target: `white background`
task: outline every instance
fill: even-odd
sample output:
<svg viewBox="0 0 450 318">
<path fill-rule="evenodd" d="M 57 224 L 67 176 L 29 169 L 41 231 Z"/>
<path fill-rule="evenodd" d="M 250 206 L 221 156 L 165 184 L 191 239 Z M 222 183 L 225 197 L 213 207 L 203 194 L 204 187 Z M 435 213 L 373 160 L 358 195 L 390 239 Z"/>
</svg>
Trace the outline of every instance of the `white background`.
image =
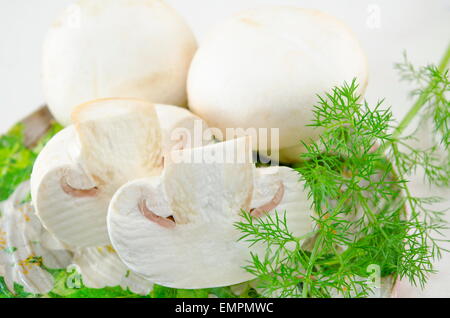
<svg viewBox="0 0 450 318">
<path fill-rule="evenodd" d="M 395 117 L 400 119 L 413 102 L 407 98 L 408 86 L 398 82 L 398 77 L 392 67 L 394 62 L 402 60 L 402 52 L 406 50 L 410 59 L 417 65 L 429 63 L 437 63 L 450 41 L 450 1 L 445 0 L 304 0 L 166 0 L 184 16 L 195 32 L 200 42 L 211 27 L 225 18 L 243 9 L 272 4 L 286 4 L 320 9 L 338 17 L 351 26 L 359 38 L 368 56 L 370 67 L 370 79 L 366 97 L 371 103 L 385 97 L 387 105 L 392 106 Z M 41 88 L 40 76 L 41 44 L 47 28 L 58 13 L 72 0 L 0 0 L 0 133 L 4 132 L 14 123 L 44 103 Z M 402 285 L 399 296 L 443 296 L 450 297 L 450 257 L 448 256 L 437 265 L 441 272 L 433 277 L 425 291 L 409 288 L 406 284 Z M 417 177 L 413 185 L 417 192 L 427 194 L 436 190 L 425 188 Z M 450 196 L 447 191 L 444 195 Z"/>
</svg>

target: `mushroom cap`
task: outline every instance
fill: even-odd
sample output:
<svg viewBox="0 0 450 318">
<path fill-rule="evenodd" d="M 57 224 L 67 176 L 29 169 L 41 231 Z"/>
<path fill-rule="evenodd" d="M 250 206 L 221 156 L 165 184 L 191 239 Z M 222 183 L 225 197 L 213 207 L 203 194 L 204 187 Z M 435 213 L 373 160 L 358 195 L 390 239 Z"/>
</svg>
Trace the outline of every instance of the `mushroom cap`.
<svg viewBox="0 0 450 318">
<path fill-rule="evenodd" d="M 267 7 L 243 12 L 219 25 L 201 45 L 194 58 L 189 72 L 188 83 L 189 108 L 203 119 L 212 127 L 219 127 L 225 136 L 226 128 L 278 128 L 280 136 L 279 145 L 271 145 L 270 149 L 275 150 L 292 147 L 300 144 L 301 140 L 308 141 L 316 138 L 321 131 L 305 125 L 310 124 L 313 117 L 313 106 L 317 101 L 317 95 L 328 91 L 333 87 L 356 77 L 360 84 L 360 93 L 364 92 L 367 81 L 368 73 L 366 58 L 357 40 L 349 28 L 336 18 L 316 10 L 281 6 L 279 7 Z"/>
<path fill-rule="evenodd" d="M 116 190 L 128 181 L 146 176 L 160 175 L 161 169 L 161 159 L 160 130 L 156 113 L 153 105 L 142 101 L 127 99 L 105 99 L 91 102 L 77 107 L 73 115 L 74 124 L 64 129 L 48 142 L 36 160 L 31 177 L 31 194 L 36 211 L 44 226 L 62 242 L 75 247 L 99 246 L 108 245 L 109 241 L 106 225 L 106 215 L 110 199 Z"/>
<path fill-rule="evenodd" d="M 187 101 L 186 92 L 186 81 L 189 65 L 197 47 L 196 41 L 189 27 L 176 11 L 160 0 L 135 0 L 131 1 L 115 0 L 79 0 L 72 5 L 53 23 L 45 39 L 43 54 L 43 75 L 44 91 L 47 103 L 54 117 L 64 125 L 69 125 L 71 112 L 75 106 L 94 99 L 114 97 L 124 97 L 137 98 L 151 102 L 185 106 Z"/>
<path fill-rule="evenodd" d="M 250 251 L 263 257 L 265 248 L 259 244 L 249 247 L 249 243 L 238 239 L 243 235 L 235 226 L 236 222 L 242 221 L 241 211 L 251 211 L 253 207 L 264 206 L 278 195 L 281 183 L 284 192 L 276 208 L 283 211 L 287 210 L 288 223 L 293 232 L 302 235 L 310 231 L 309 202 L 295 171 L 288 168 L 278 168 L 256 169 L 247 155 L 240 157 L 246 159 L 225 162 L 215 159 L 238 149 L 237 153 L 246 153 L 249 147 L 245 138 L 207 146 L 180 151 L 185 159 L 204 158 L 200 160 L 171 162 L 166 166 L 162 177 L 132 181 L 118 190 L 111 201 L 108 214 L 108 227 L 112 244 L 126 265 L 152 282 L 169 287 L 194 289 L 232 285 L 252 279 L 252 275 L 242 268 L 251 258 Z M 254 189 L 261 186 L 265 189 Z"/>
</svg>

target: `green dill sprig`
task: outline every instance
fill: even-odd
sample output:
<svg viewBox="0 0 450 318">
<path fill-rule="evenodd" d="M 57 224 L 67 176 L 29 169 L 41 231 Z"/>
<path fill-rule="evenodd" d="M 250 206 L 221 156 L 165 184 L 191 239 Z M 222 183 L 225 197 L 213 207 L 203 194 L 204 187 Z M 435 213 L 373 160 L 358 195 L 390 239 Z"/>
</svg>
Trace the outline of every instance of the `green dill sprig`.
<svg viewBox="0 0 450 318">
<path fill-rule="evenodd" d="M 438 66 L 433 65 L 429 65 L 417 68 L 408 60 L 405 52 L 403 62 L 395 64 L 395 67 L 399 73 L 401 80 L 415 84 L 417 87 L 411 91 L 410 96 L 418 99 L 397 127 L 393 133 L 394 137 L 400 137 L 413 119 L 421 112 L 425 116 L 422 120 L 432 117 L 434 122 L 434 132 L 440 133 L 443 144 L 448 146 L 449 110 L 448 89 L 449 91 L 448 69 L 448 65 L 450 61 L 450 44 Z"/>
<path fill-rule="evenodd" d="M 429 183 L 441 186 L 449 186 L 450 174 L 450 156 L 449 152 L 450 136 L 450 102 L 449 98 L 450 88 L 450 82 L 448 78 L 448 71 L 447 66 L 450 60 L 450 46 L 446 52 L 439 66 L 429 65 L 423 67 L 417 68 L 410 62 L 405 53 L 403 63 L 398 63 L 394 66 L 399 72 L 401 79 L 414 84 L 417 87 L 411 91 L 411 96 L 418 99 L 416 102 L 395 130 L 393 135 L 403 150 L 393 155 L 399 155 L 403 157 L 399 164 L 403 165 L 400 168 L 408 175 L 419 167 L 424 168 L 424 176 Z M 421 127 L 427 127 L 429 122 L 433 128 L 428 133 L 431 145 L 426 149 L 415 149 L 408 144 L 409 139 L 415 139 L 415 135 Z M 406 128 L 416 116 L 420 118 L 417 128 L 408 136 L 402 136 Z"/>
<path fill-rule="evenodd" d="M 395 127 L 391 111 L 383 107 L 383 101 L 378 102 L 372 109 L 359 95 L 356 80 L 334 88 L 331 92 L 320 98 L 314 112 L 313 126 L 321 129 L 322 135 L 318 141 L 304 144 L 306 150 L 296 168 L 313 202 L 315 227 L 308 237 L 298 238 L 292 235 L 286 225 L 285 215 L 281 217 L 278 212 L 264 219 L 253 220 L 249 214 L 244 213 L 244 220 L 235 226 L 243 233 L 242 240 L 267 245 L 264 257 L 253 256 L 246 269 L 259 280 L 263 296 L 298 297 L 366 297 L 376 291 L 370 281 L 371 274 L 369 270 L 375 265 L 381 277 L 406 278 L 413 284 L 424 287 L 430 273 L 434 273 L 433 263 L 443 252 L 441 231 L 447 226 L 442 217 L 444 211 L 435 211 L 429 207 L 440 198 L 419 198 L 410 194 L 408 177 L 418 166 L 423 169 L 428 180 L 435 184 L 444 185 L 449 181 L 448 169 L 440 160 L 438 146 L 448 150 L 448 77 L 445 67 L 427 66 L 416 71 L 411 64 L 404 64 L 400 67 L 404 78 L 416 79 L 424 88 L 415 89 L 414 94 L 420 97 L 400 125 Z M 434 135 L 441 137 L 430 149 L 418 150 L 407 144 L 411 136 L 402 136 L 406 128 L 421 110 L 434 120 Z"/>
<path fill-rule="evenodd" d="M 275 295 L 279 297 L 299 297 L 301 293 L 300 285 L 305 274 L 304 269 L 308 263 L 309 257 L 301 248 L 301 242 L 300 238 L 294 237 L 287 227 L 286 214 L 282 217 L 276 213 L 273 217 L 269 215 L 266 219 L 259 219 L 255 220 L 250 214 L 243 211 L 244 222 L 237 223 L 236 226 L 243 234 L 240 240 L 245 240 L 251 243 L 251 245 L 262 243 L 266 245 L 266 254 L 262 260 L 255 254 L 251 254 L 252 262 L 245 269 L 259 279 L 264 287 L 261 296 L 271 297 Z M 303 251 L 297 253 L 291 251 Z"/>
</svg>

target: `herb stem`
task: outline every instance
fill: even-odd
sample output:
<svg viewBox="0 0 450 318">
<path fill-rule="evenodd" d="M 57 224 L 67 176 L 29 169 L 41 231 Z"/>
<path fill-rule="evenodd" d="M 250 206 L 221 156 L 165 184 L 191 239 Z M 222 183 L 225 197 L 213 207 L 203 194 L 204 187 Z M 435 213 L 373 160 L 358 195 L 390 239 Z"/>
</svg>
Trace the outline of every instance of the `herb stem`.
<svg viewBox="0 0 450 318">
<path fill-rule="evenodd" d="M 303 298 L 307 298 L 308 297 L 309 285 L 309 281 L 311 278 L 312 270 L 314 266 L 314 262 L 315 262 L 318 255 L 318 250 L 322 243 L 323 238 L 322 233 L 320 233 L 317 238 L 314 247 L 312 251 L 307 270 L 304 284 L 302 292 L 302 296 Z"/>
<path fill-rule="evenodd" d="M 435 85 L 435 81 L 432 81 L 424 91 L 420 95 L 416 102 L 400 123 L 395 130 L 392 135 L 394 140 L 402 134 L 425 104 L 428 99 L 428 96 L 432 87 Z M 439 64 L 438 69 L 441 72 L 445 71 L 446 68 L 450 61 L 450 43 L 442 59 Z M 385 150 L 386 147 L 382 147 L 382 150 Z M 390 143 L 387 143 L 386 146 Z"/>
</svg>

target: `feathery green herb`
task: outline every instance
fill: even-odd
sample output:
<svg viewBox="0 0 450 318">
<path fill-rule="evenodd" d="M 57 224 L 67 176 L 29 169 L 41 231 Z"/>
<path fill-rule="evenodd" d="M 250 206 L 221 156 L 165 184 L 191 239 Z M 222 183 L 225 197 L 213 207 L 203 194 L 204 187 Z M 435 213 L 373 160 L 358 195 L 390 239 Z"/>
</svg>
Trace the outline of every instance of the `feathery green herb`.
<svg viewBox="0 0 450 318">
<path fill-rule="evenodd" d="M 378 102 L 372 109 L 359 95 L 356 80 L 337 88 L 319 99 L 311 126 L 320 128 L 323 132 L 319 140 L 305 145 L 307 151 L 301 155 L 301 163 L 295 166 L 313 202 L 315 230 L 303 238 L 293 236 L 287 226 L 285 216 L 278 212 L 264 219 L 253 220 L 248 213 L 244 213 L 245 220 L 236 225 L 243 233 L 242 239 L 254 244 L 258 242 L 267 245 L 265 257 L 254 255 L 246 269 L 258 279 L 263 296 L 296 297 L 365 297 L 377 293 L 376 284 L 372 284 L 374 270 L 379 277 L 408 278 L 413 285 L 424 286 L 430 273 L 434 273 L 433 261 L 442 255 L 440 231 L 447 227 L 442 218 L 443 211 L 433 211 L 429 206 L 440 198 L 421 198 L 413 196 L 410 191 L 407 177 L 418 167 L 422 167 L 429 182 L 438 185 L 448 185 L 448 146 L 449 128 L 448 74 L 446 70 L 450 49 L 439 67 L 429 66 L 417 70 L 407 61 L 397 66 L 403 78 L 416 80 L 421 86 L 412 93 L 419 96 L 418 101 L 399 126 L 395 127 L 391 111 L 383 107 L 383 101 Z M 430 149 L 419 150 L 407 145 L 412 136 L 402 136 L 406 128 L 418 113 L 433 121 L 434 144 Z"/>
</svg>

